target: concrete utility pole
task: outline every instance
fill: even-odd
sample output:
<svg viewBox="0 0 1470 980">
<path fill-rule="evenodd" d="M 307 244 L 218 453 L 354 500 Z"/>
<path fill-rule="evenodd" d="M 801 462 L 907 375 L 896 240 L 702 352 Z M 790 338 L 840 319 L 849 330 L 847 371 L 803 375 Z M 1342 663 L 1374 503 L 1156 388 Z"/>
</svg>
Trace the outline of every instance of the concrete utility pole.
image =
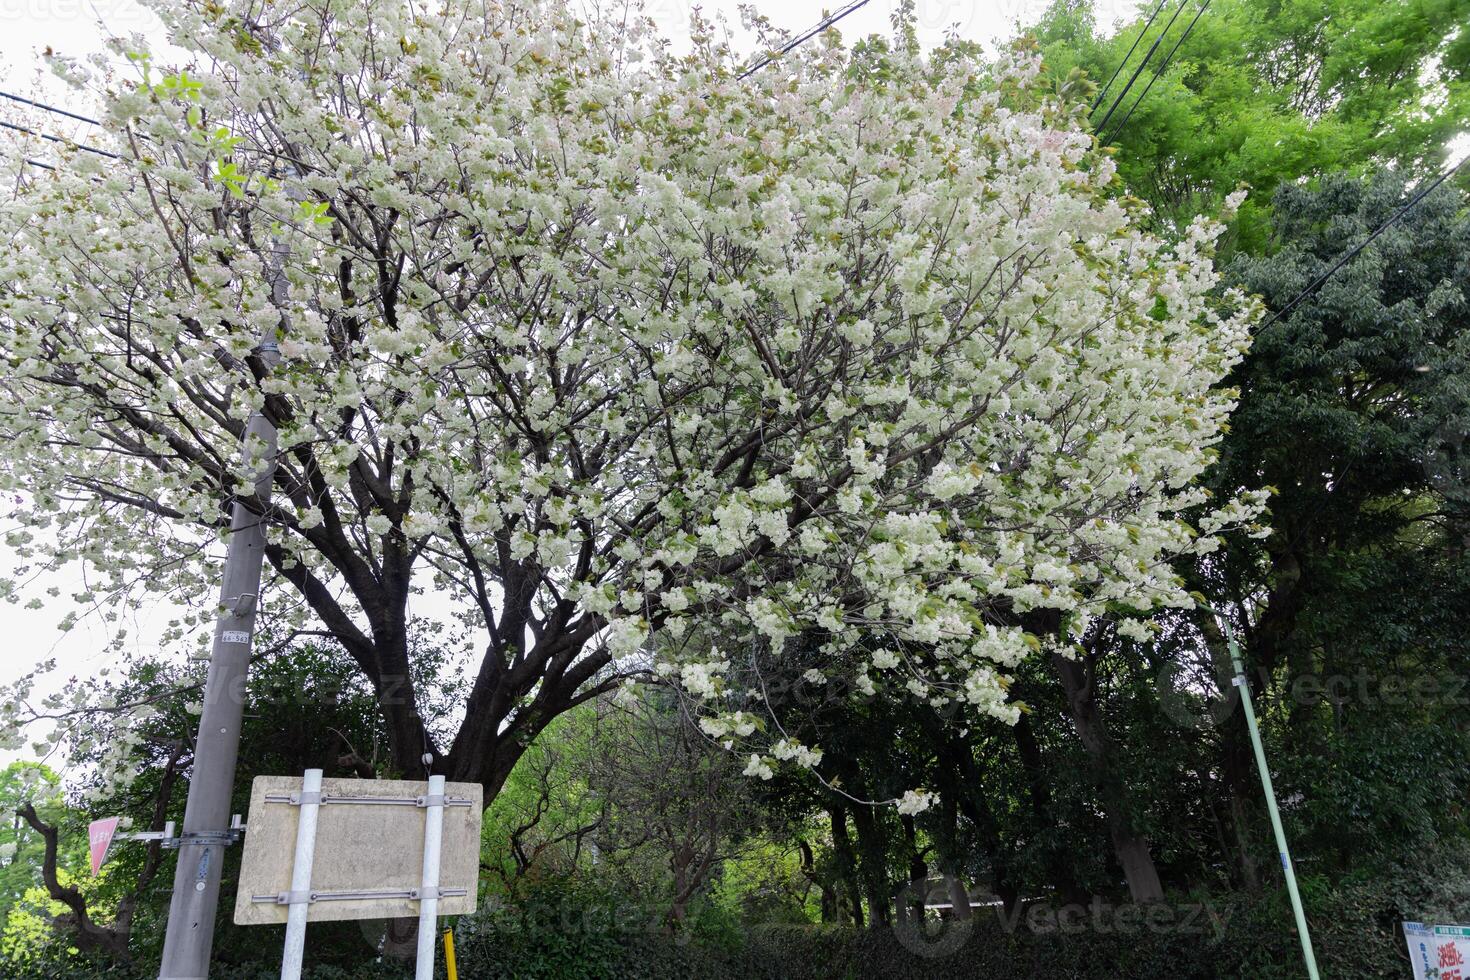
<svg viewBox="0 0 1470 980">
<path fill-rule="evenodd" d="M 159 980 L 204 980 L 208 976 L 225 848 L 231 841 L 231 803 L 266 540 L 264 520 L 238 499 L 233 505 L 217 623 L 192 767 Z M 257 501 L 269 502 L 277 463 L 277 431 L 260 409 L 252 415 L 245 430 L 244 451 L 248 463 L 257 465 L 254 488 Z M 273 325 L 263 332 L 256 352 L 268 373 L 280 360 Z M 284 308 L 288 297 L 284 275 L 278 271 L 271 293 L 278 308 Z"/>
</svg>

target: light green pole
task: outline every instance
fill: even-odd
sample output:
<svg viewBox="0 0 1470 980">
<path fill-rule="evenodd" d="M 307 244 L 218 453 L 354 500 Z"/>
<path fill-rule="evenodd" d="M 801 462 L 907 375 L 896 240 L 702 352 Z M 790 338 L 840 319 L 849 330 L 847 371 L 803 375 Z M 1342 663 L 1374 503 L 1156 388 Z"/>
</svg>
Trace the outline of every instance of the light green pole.
<svg viewBox="0 0 1470 980">
<path fill-rule="evenodd" d="M 1319 975 L 1294 869 L 1279 813 L 1263 745 L 1239 648 L 1227 618 L 1221 615 L 1232 660 L 1234 675 L 1232 683 L 1239 689 L 1274 834 L 1293 909 L 1304 958 L 1310 980 L 1318 980 Z"/>
</svg>

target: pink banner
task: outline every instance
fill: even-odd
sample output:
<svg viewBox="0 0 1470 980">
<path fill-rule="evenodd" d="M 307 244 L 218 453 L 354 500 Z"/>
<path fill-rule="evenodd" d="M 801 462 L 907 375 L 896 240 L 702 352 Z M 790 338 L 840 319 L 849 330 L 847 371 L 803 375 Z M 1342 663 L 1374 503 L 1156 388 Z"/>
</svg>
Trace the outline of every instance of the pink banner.
<svg viewBox="0 0 1470 980">
<path fill-rule="evenodd" d="M 94 875 L 98 874 L 106 859 L 112 841 L 120 824 L 120 818 L 114 817 L 91 822 L 89 826 L 89 840 L 92 871 Z"/>
</svg>

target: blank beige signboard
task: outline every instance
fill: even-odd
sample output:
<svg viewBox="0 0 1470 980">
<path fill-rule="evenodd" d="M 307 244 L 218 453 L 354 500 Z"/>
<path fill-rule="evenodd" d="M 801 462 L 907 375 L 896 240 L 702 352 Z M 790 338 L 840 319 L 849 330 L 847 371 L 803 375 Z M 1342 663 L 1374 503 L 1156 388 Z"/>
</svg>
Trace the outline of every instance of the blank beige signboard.
<svg viewBox="0 0 1470 980">
<path fill-rule="evenodd" d="M 310 889 L 319 896 L 341 892 L 418 890 L 421 886 L 426 809 L 417 806 L 326 802 L 320 805 Z M 267 799 L 301 792 L 302 777 L 258 776 L 253 782 L 234 920 L 239 925 L 285 924 L 289 907 L 270 901 L 253 901 L 253 896 L 273 896 L 290 891 L 300 806 Z M 466 889 L 466 895 L 440 898 L 438 915 L 466 915 L 476 909 L 483 796 L 481 784 L 447 783 L 447 800 L 469 800 L 469 806 L 449 805 L 444 808 L 439 889 Z M 407 897 L 315 901 L 308 906 L 308 922 L 418 917 L 419 903 Z M 328 800 L 366 797 L 414 800 L 427 794 L 427 782 L 324 778 L 321 791 Z"/>
</svg>

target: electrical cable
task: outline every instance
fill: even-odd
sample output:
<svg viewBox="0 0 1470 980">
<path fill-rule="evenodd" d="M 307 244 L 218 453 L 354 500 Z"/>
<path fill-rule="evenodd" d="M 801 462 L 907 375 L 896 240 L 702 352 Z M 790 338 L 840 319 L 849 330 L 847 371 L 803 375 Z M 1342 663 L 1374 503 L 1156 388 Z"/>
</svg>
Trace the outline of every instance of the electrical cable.
<svg viewBox="0 0 1470 980">
<path fill-rule="evenodd" d="M 1401 218 L 1430 192 L 1463 167 L 1470 161 L 1470 154 L 1442 173 L 1420 190 L 1404 205 L 1380 225 L 1362 242 L 1346 253 L 1330 268 L 1315 280 L 1287 304 L 1256 328 L 1258 333 L 1289 313 L 1303 300 L 1324 284 L 1382 233 Z"/>
<path fill-rule="evenodd" d="M 1100 89 L 1089 110 L 1094 112 L 1105 97 L 1108 90 L 1114 83 L 1143 38 L 1147 33 L 1153 22 L 1168 0 L 1159 0 L 1159 2 L 1125 55 L 1119 62 L 1108 82 Z"/>
<path fill-rule="evenodd" d="M 854 0 L 847 6 L 828 16 L 772 53 L 763 58 L 737 76 L 741 81 L 755 72 L 788 53 L 806 41 L 818 35 L 839 21 L 867 4 L 870 0 Z"/>
<path fill-rule="evenodd" d="M 1150 47 L 1144 58 L 1133 73 L 1124 89 L 1109 108 L 1101 122 L 1096 128 L 1099 131 L 1105 129 L 1117 108 L 1129 93 L 1142 71 L 1146 68 L 1160 44 L 1172 28 L 1174 22 L 1183 10 L 1187 0 L 1181 0 L 1176 8 L 1169 21 Z"/>
<path fill-rule="evenodd" d="M 102 126 L 101 122 L 95 119 L 7 92 L 0 90 L 0 96 L 7 99 L 49 112 L 96 126 Z"/>
<path fill-rule="evenodd" d="M 1182 44 L 1188 37 L 1212 0 L 1203 0 L 1194 17 L 1166 56 L 1156 68 L 1147 85 L 1119 123 L 1106 134 L 1099 133 L 1098 141 L 1100 145 L 1105 145 L 1124 128 L 1133 113 L 1171 62 Z"/>
<path fill-rule="evenodd" d="M 60 144 L 72 146 L 81 150 L 109 158 L 118 160 L 123 159 L 120 155 L 60 137 L 35 131 L 19 125 L 0 120 L 1 127 Z"/>
</svg>

